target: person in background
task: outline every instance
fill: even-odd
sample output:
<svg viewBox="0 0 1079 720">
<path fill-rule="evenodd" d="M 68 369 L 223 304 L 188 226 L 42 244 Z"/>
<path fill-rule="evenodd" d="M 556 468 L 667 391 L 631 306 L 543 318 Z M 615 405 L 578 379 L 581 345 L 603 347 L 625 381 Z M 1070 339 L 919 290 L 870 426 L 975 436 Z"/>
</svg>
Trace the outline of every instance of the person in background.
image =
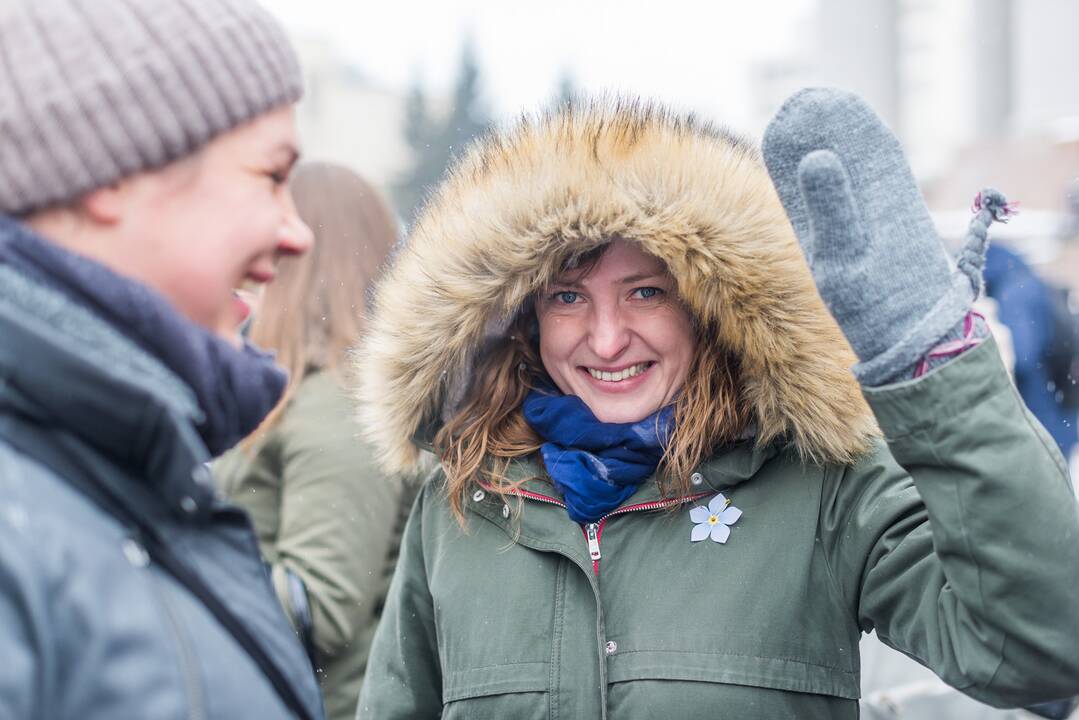
<svg viewBox="0 0 1079 720">
<path fill-rule="evenodd" d="M 1016 385 L 1026 405 L 1050 433 L 1065 458 L 1069 458 L 1079 439 L 1076 427 L 1076 410 L 1061 403 L 1052 382 L 1047 361 L 1055 340 L 1054 309 L 1049 287 L 1017 253 L 1001 245 L 991 245 L 987 253 L 985 269 L 986 294 L 997 301 L 999 320 L 1011 331 L 1014 356 L 1014 374 Z"/>
<path fill-rule="evenodd" d="M 287 180 L 300 151 L 293 109 L 302 92 L 301 68 L 281 26 L 260 6 L 249 0 L 5 0 L 0 12 L 0 717 L 57 720 L 172 718 L 317 720 L 323 715 L 318 685 L 265 573 L 246 514 L 219 499 L 206 463 L 253 431 L 282 396 L 286 376 L 270 357 L 243 341 L 235 329 L 244 311 L 234 289 L 272 281 L 279 258 L 305 253 L 313 237 L 295 211 Z"/>
<path fill-rule="evenodd" d="M 215 474 L 225 494 L 250 512 L 280 600 L 312 656 L 323 689 L 328 719 L 352 719 L 387 578 L 384 570 L 391 551 L 399 504 L 408 501 L 405 482 L 377 471 L 369 448 L 361 442 L 351 421 L 352 407 L 344 386 L 347 351 L 358 339 L 363 327 L 365 295 L 398 235 L 393 214 L 374 188 L 347 168 L 314 162 L 298 167 L 290 184 L 300 216 L 315 231 L 316 241 L 312 252 L 280 262 L 275 282 L 266 288 L 254 312 L 248 332 L 253 343 L 273 351 L 291 374 L 283 398 L 259 429 L 238 448 L 215 463 Z"/>
</svg>

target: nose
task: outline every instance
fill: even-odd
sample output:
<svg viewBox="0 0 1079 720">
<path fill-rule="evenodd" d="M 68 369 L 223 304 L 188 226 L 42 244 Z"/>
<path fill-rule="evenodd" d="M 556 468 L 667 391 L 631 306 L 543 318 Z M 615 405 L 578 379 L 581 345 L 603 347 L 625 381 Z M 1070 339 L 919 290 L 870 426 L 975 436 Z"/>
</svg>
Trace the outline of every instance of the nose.
<svg viewBox="0 0 1079 720">
<path fill-rule="evenodd" d="M 286 255 L 300 255 L 310 250 L 314 243 L 314 233 L 300 217 L 289 193 L 286 202 L 286 208 L 281 225 L 278 230 L 277 243 L 277 252 Z"/>
<path fill-rule="evenodd" d="M 631 330 L 626 320 L 617 304 L 605 307 L 598 303 L 593 314 L 589 337 L 589 348 L 600 360 L 615 360 L 630 344 Z"/>
</svg>

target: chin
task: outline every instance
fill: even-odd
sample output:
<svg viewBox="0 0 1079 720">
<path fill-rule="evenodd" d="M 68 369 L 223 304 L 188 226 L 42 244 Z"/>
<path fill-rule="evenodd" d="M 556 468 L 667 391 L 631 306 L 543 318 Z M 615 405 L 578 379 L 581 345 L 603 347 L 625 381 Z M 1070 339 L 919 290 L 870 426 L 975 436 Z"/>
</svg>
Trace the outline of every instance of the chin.
<svg viewBox="0 0 1079 720">
<path fill-rule="evenodd" d="M 600 422 L 609 423 L 632 423 L 640 421 L 652 414 L 658 408 L 643 408 L 625 407 L 613 408 L 609 407 L 604 410 L 598 410 L 589 404 L 589 408 Z"/>
</svg>

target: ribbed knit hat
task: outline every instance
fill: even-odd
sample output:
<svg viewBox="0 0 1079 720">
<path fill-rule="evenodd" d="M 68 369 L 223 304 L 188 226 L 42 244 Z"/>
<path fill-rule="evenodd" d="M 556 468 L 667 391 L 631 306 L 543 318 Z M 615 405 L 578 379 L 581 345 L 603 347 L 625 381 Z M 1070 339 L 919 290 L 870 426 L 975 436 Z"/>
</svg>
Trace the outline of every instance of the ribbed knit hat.
<svg viewBox="0 0 1079 720">
<path fill-rule="evenodd" d="M 253 0 L 0 0 L 0 213 L 17 215 L 67 201 L 138 171 L 154 168 L 194 152 L 215 136 L 276 107 L 297 101 L 302 93 L 302 77 L 295 53 L 278 22 Z"/>
</svg>

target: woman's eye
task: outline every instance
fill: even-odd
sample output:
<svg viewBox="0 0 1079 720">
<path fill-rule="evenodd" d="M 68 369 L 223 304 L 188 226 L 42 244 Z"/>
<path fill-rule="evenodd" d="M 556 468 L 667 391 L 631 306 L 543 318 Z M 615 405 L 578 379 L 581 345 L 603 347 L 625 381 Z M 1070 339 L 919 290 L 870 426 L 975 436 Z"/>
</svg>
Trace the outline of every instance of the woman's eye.
<svg viewBox="0 0 1079 720">
<path fill-rule="evenodd" d="M 280 171 L 275 171 L 268 173 L 268 175 L 275 185 L 281 185 L 285 184 L 288 180 L 288 173 Z"/>
<path fill-rule="evenodd" d="M 635 292 L 641 299 L 649 299 L 658 296 L 663 292 L 660 288 L 652 287 L 643 287 L 635 290 Z"/>
<path fill-rule="evenodd" d="M 571 304 L 575 303 L 578 297 L 578 293 L 570 291 L 564 291 L 555 293 L 555 298 L 559 303 L 566 304 Z"/>
</svg>

